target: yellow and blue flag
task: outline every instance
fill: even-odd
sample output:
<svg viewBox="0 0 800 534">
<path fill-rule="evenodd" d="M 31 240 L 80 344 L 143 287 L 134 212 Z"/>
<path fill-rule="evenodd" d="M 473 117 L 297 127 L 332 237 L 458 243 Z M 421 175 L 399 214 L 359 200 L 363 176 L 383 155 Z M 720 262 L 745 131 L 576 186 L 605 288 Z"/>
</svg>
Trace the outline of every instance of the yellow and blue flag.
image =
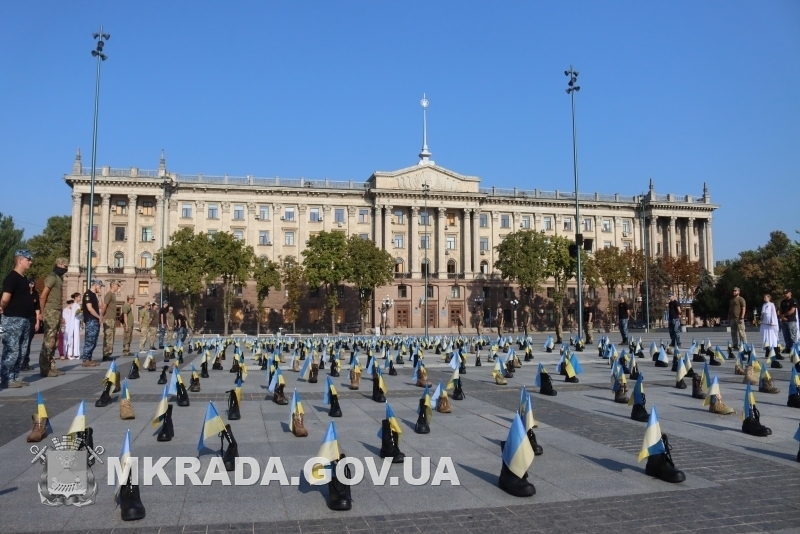
<svg viewBox="0 0 800 534">
<path fill-rule="evenodd" d="M 714 355 L 713 357 L 717 360 L 724 363 L 725 359 L 726 359 L 725 355 L 719 346 L 715 347 Z"/>
<path fill-rule="evenodd" d="M 678 366 L 676 376 L 676 382 L 680 382 L 687 374 L 687 370 L 685 364 L 684 359 L 680 359 L 679 361 L 678 359 Z"/>
<path fill-rule="evenodd" d="M 662 454 L 666 452 L 658 419 L 656 407 L 652 406 L 643 441 L 641 450 L 638 456 L 638 463 L 646 458 L 653 455 Z"/>
<path fill-rule="evenodd" d="M 709 370 L 708 363 L 706 362 L 703 369 L 701 376 L 701 387 L 704 392 L 708 394 L 708 391 L 711 386 L 711 376 Z"/>
<path fill-rule="evenodd" d="M 340 456 L 340 452 L 335 424 L 332 420 L 322 441 L 322 444 L 317 455 L 319 457 L 325 458 L 330 462 L 339 460 Z"/>
<path fill-rule="evenodd" d="M 418 359 L 414 371 L 412 378 L 413 381 L 417 381 L 419 377 L 419 373 L 422 365 L 422 363 L 421 359 Z"/>
<path fill-rule="evenodd" d="M 121 392 L 120 396 L 120 400 L 131 400 L 131 397 L 130 392 L 128 386 L 128 380 L 126 377 L 122 382 Z"/>
<path fill-rule="evenodd" d="M 451 377 L 445 386 L 446 391 L 447 390 L 454 389 L 456 381 L 460 378 L 460 376 L 458 368 L 456 368 L 453 372 L 452 376 Z"/>
<path fill-rule="evenodd" d="M 542 363 L 539 363 L 536 376 L 535 377 L 534 382 L 534 386 L 537 387 L 541 387 L 542 385 L 542 380 L 541 375 L 543 374 L 547 374 L 547 372 Z"/>
<path fill-rule="evenodd" d="M 278 385 L 285 385 L 285 380 L 282 374 L 281 368 L 277 367 L 274 372 L 271 380 L 268 387 L 268 391 L 273 394 Z"/>
<path fill-rule="evenodd" d="M 43 419 L 47 419 L 46 428 L 50 433 L 54 432 L 51 425 L 50 422 L 41 393 L 37 391 L 37 414 L 40 419 L 45 418 Z"/>
<path fill-rule="evenodd" d="M 121 451 L 119 458 L 120 462 L 121 472 L 125 474 L 126 466 L 131 462 L 131 453 L 130 430 L 127 430 L 122 446 Z M 117 488 L 121 487 L 127 483 L 127 479 L 118 478 L 117 483 Z"/>
<path fill-rule="evenodd" d="M 332 379 L 330 376 L 327 376 L 326 381 L 326 386 L 325 390 L 323 394 L 323 403 L 327 405 L 331 405 L 331 396 L 338 394 Z"/>
<path fill-rule="evenodd" d="M 504 363 L 502 358 L 499 355 L 495 358 L 495 362 L 492 374 L 494 378 L 501 377 L 504 375 Z"/>
<path fill-rule="evenodd" d="M 643 373 L 640 373 L 638 377 L 634 387 L 633 392 L 628 401 L 628 405 L 641 404 L 645 403 L 644 402 Z"/>
<path fill-rule="evenodd" d="M 534 453 L 526 432 L 525 427 L 518 413 L 517 412 L 511 425 L 502 453 L 502 457 L 503 461 L 506 465 L 517 477 L 522 478 L 526 473 L 534 458 Z"/>
<path fill-rule="evenodd" d="M 191 365 L 191 377 L 196 380 L 199 380 L 199 375 L 193 363 Z"/>
<path fill-rule="evenodd" d="M 374 357 L 368 355 L 368 362 L 365 369 L 365 372 L 369 375 L 373 373 L 373 371 L 375 359 Z"/>
<path fill-rule="evenodd" d="M 663 346 L 659 349 L 658 357 L 657 360 L 666 363 L 668 362 L 667 356 Z M 677 351 L 676 354 L 677 356 Z"/>
<path fill-rule="evenodd" d="M 446 396 L 447 395 L 444 389 L 443 383 L 440 381 L 431 397 L 431 404 L 434 408 L 437 404 L 439 399 L 442 395 Z"/>
<path fill-rule="evenodd" d="M 171 374 L 168 386 L 168 395 L 177 395 L 178 373 L 178 368 L 174 367 Z"/>
<path fill-rule="evenodd" d="M 460 353 L 457 349 L 453 354 L 453 355 L 448 365 L 451 368 L 458 371 L 461 361 Z"/>
<path fill-rule="evenodd" d="M 800 375 L 796 370 L 795 366 L 792 366 L 792 371 L 790 380 L 789 385 L 789 395 L 797 395 L 800 391 Z"/>
<path fill-rule="evenodd" d="M 72 422 L 68 432 L 69 435 L 73 435 L 78 432 L 84 432 L 86 428 L 85 401 L 82 400 L 77 410 L 77 412 Z"/>
<path fill-rule="evenodd" d="M 716 397 L 721 395 L 720 388 L 717 376 L 715 375 L 707 392 L 707 394 L 703 404 L 705 406 L 709 406 L 712 402 L 712 397 L 714 397 L 713 402 L 716 403 Z"/>
<path fill-rule="evenodd" d="M 299 394 L 295 388 L 290 405 L 290 409 L 289 426 L 290 431 L 294 431 L 294 424 L 293 415 L 304 415 L 304 410 Z"/>
<path fill-rule="evenodd" d="M 116 373 L 117 369 L 116 364 L 116 360 L 113 360 L 103 379 L 103 385 L 107 382 L 116 385 L 117 380 L 116 379 Z"/>
<path fill-rule="evenodd" d="M 658 347 L 654 341 L 651 344 L 650 349 L 650 353 L 651 359 L 658 351 Z"/>
<path fill-rule="evenodd" d="M 398 443 L 402 434 L 402 429 L 400 425 L 399 421 L 395 415 L 388 401 L 385 404 L 386 419 L 388 420 L 391 430 L 398 434 Z M 378 437 L 382 439 L 382 426 L 377 435 Z"/>
<path fill-rule="evenodd" d="M 424 401 L 423 405 L 429 422 L 432 420 L 432 407 L 430 391 L 428 386 L 426 385 L 422 395 L 422 398 Z M 418 405 L 417 411 L 418 416 L 421 412 L 421 409 Z"/>
<path fill-rule="evenodd" d="M 527 393 L 525 395 L 525 400 L 524 404 L 521 408 L 519 414 L 524 424 L 526 432 L 532 429 L 536 425 L 532 406 L 533 400 L 531 394 Z"/>
<path fill-rule="evenodd" d="M 543 347 L 545 350 L 554 348 L 554 342 L 552 336 L 548 336 L 547 340 L 545 342 Z"/>
<path fill-rule="evenodd" d="M 687 374 L 692 368 L 692 364 L 690 356 L 691 355 L 687 352 L 682 359 L 684 363 L 685 369 L 687 370 Z"/>
<path fill-rule="evenodd" d="M 144 364 L 145 368 L 146 368 L 150 367 L 153 362 L 154 364 L 154 357 L 152 352 L 150 349 L 147 354 Z"/>
<path fill-rule="evenodd" d="M 381 372 L 380 368 L 376 366 L 375 369 L 377 375 L 376 379 L 378 380 L 378 386 L 381 391 L 385 394 L 388 394 L 388 389 L 386 385 L 383 377 L 383 373 Z M 373 362 L 374 360 L 376 358 L 373 358 Z"/>
<path fill-rule="evenodd" d="M 301 367 L 299 377 L 300 378 L 307 380 L 310 378 L 311 365 L 312 361 L 312 357 L 309 356 L 305 359 L 303 364 Z"/>
<path fill-rule="evenodd" d="M 224 422 L 213 404 L 210 400 L 201 430 L 198 446 L 198 451 L 202 451 L 205 441 L 211 437 L 215 437 L 220 433 L 226 431 Z"/>
<path fill-rule="evenodd" d="M 168 387 L 166 384 L 163 391 L 162 396 L 157 405 L 156 412 L 154 417 L 152 421 L 152 425 L 154 428 L 159 426 L 162 421 L 164 416 L 167 412 L 168 406 L 168 397 L 169 399 Z"/>
<path fill-rule="evenodd" d="M 748 419 L 751 414 L 751 410 L 756 404 L 756 399 L 754 394 L 752 390 L 750 382 L 748 381 L 745 392 L 744 403 L 744 407 L 742 415 L 742 420 Z"/>
<path fill-rule="evenodd" d="M 800 425 L 798 429 L 796 432 L 793 437 L 793 439 L 800 442 Z"/>
</svg>

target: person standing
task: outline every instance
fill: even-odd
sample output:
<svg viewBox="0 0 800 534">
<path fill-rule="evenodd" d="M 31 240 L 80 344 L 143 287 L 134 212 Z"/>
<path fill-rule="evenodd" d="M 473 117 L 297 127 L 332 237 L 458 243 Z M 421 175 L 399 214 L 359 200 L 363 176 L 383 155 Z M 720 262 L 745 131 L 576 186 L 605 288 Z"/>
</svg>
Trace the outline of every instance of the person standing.
<svg viewBox="0 0 800 534">
<path fill-rule="evenodd" d="M 39 359 L 39 371 L 41 377 L 56 377 L 65 373 L 58 371 L 55 366 L 55 351 L 63 315 L 62 307 L 63 297 L 63 277 L 67 270 L 68 259 L 64 258 L 57 258 L 52 272 L 47 275 L 45 279 L 40 301 L 43 318 L 43 339 Z"/>
<path fill-rule="evenodd" d="M 179 341 L 183 344 L 185 342 L 187 335 L 187 323 L 186 318 L 184 314 L 184 310 L 182 308 L 176 316 L 177 337 Z"/>
<path fill-rule="evenodd" d="M 81 294 L 76 292 L 70 296 L 73 302 L 71 306 L 72 310 L 72 319 L 68 329 L 70 340 L 68 346 L 67 355 L 68 359 L 73 360 L 81 358 L 81 331 L 83 320 L 83 313 L 81 305 Z"/>
<path fill-rule="evenodd" d="M 798 322 L 797 311 L 798 305 L 797 301 L 793 298 L 791 289 L 786 289 L 784 299 L 780 302 L 781 318 L 781 327 L 785 343 L 784 353 L 790 353 L 792 346 L 797 342 L 798 328 L 797 329 Z"/>
<path fill-rule="evenodd" d="M 32 264 L 33 258 L 29 250 L 20 249 L 15 251 L 14 268 L 5 278 L 3 282 L 2 295 L 0 299 L 0 313 L 2 313 L 3 338 L 2 358 L 0 362 L 0 389 L 13 388 L 20 388 L 28 384 L 18 380 L 18 371 L 24 352 L 26 343 L 29 337 L 30 325 L 29 318 L 32 314 L 33 306 L 28 281 L 24 275 Z"/>
<path fill-rule="evenodd" d="M 458 312 L 457 311 L 455 320 L 457 328 L 458 335 L 461 336 L 462 332 L 463 322 L 461 318 L 460 312 Z"/>
<path fill-rule="evenodd" d="M 168 306 L 168 301 L 163 301 L 162 306 L 158 311 L 158 321 L 157 325 L 158 329 L 158 337 L 159 349 L 164 349 L 164 340 L 167 329 L 167 314 L 169 309 Z"/>
<path fill-rule="evenodd" d="M 100 323 L 102 318 L 100 311 L 98 296 L 101 292 L 104 284 L 100 279 L 95 279 L 91 281 L 90 287 L 84 294 L 82 298 L 82 311 L 85 328 L 85 337 L 82 358 L 82 367 L 95 367 L 100 363 L 92 361 L 93 353 L 96 347 L 100 332 Z"/>
<path fill-rule="evenodd" d="M 101 306 L 101 315 L 103 318 L 103 356 L 102 361 L 111 361 L 114 347 L 116 324 L 116 292 L 120 289 L 120 284 L 118 280 L 111 280 L 109 290 L 103 298 L 103 303 Z"/>
<path fill-rule="evenodd" d="M 496 318 L 495 316 L 498 336 L 502 333 L 504 325 L 504 315 L 502 306 L 498 304 L 496 312 Z"/>
<path fill-rule="evenodd" d="M 123 356 L 131 356 L 130 347 L 132 339 L 132 335 L 134 324 L 133 304 L 135 300 L 134 296 L 128 295 L 125 303 L 122 307 L 123 335 Z"/>
<path fill-rule="evenodd" d="M 20 371 L 30 371 L 34 369 L 30 365 L 30 351 L 32 340 L 35 334 L 39 329 L 41 325 L 41 308 L 39 295 L 35 288 L 35 281 L 32 277 L 27 280 L 29 281 L 30 294 L 33 304 L 34 313 L 29 318 L 30 327 L 28 340 L 25 349 L 24 355 L 21 364 Z"/>
<path fill-rule="evenodd" d="M 169 346 L 174 346 L 176 339 L 176 321 L 174 312 L 172 306 L 169 306 L 166 318 L 167 333 L 166 334 L 166 344 Z"/>
<path fill-rule="evenodd" d="M 618 310 L 619 328 L 622 338 L 622 344 L 628 344 L 628 324 L 630 317 L 630 310 L 628 305 L 625 300 L 623 295 L 620 295 L 618 301 Z"/>
<path fill-rule="evenodd" d="M 482 329 L 484 316 L 482 308 L 478 308 L 474 316 L 476 330 L 479 337 L 482 333 Z"/>
<path fill-rule="evenodd" d="M 771 301 L 771 294 L 764 294 L 764 303 L 761 312 L 761 322 L 760 329 L 763 339 L 763 344 L 765 351 L 769 348 L 777 349 L 779 324 L 778 317 L 775 306 Z M 777 353 L 775 357 L 780 357 Z"/>
<path fill-rule="evenodd" d="M 668 314 L 668 325 L 671 342 L 671 346 L 675 348 L 681 348 L 681 342 L 680 333 L 681 331 L 681 319 L 680 321 L 681 314 L 679 304 L 674 294 L 675 293 L 669 293 Z"/>
<path fill-rule="evenodd" d="M 150 303 L 146 302 L 139 312 L 140 336 L 140 345 L 139 352 L 143 352 L 150 348 L 149 339 L 150 317 Z"/>
<path fill-rule="evenodd" d="M 60 360 L 66 360 L 68 356 L 68 349 L 70 341 L 69 336 L 69 330 L 73 314 L 73 310 L 72 305 L 74 301 L 71 299 L 67 300 L 61 313 L 62 329 L 61 333 L 59 335 L 60 338 L 59 345 Z"/>
<path fill-rule="evenodd" d="M 155 350 L 155 346 L 157 339 L 157 334 L 159 327 L 159 310 L 157 302 L 153 302 L 151 306 L 150 313 L 150 320 L 148 334 L 149 343 L 149 347 L 151 350 Z M 161 345 L 162 350 L 164 345 Z"/>
<path fill-rule="evenodd" d="M 592 343 L 593 341 L 592 333 L 593 329 L 593 325 L 594 311 L 592 307 L 587 304 L 584 308 L 583 313 L 584 324 L 585 338 L 586 343 Z"/>
<path fill-rule="evenodd" d="M 732 341 L 732 349 L 738 351 L 742 348 L 740 344 L 746 344 L 747 341 L 744 324 L 744 319 L 746 311 L 746 302 L 740 295 L 740 289 L 734 286 L 733 293 L 733 297 L 730 301 L 728 318 L 730 325 Z"/>
<path fill-rule="evenodd" d="M 523 307 L 522 314 L 522 324 L 525 338 L 527 338 L 528 335 L 528 331 L 530 327 L 531 316 L 531 312 L 530 307 L 527 305 Z"/>
</svg>

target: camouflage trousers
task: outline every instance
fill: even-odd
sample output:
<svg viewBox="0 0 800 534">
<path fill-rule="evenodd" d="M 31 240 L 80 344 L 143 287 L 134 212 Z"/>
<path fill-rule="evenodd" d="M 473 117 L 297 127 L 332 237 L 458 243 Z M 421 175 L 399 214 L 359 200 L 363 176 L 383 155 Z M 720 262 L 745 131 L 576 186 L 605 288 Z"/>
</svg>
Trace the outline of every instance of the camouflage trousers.
<svg viewBox="0 0 800 534">
<path fill-rule="evenodd" d="M 0 361 L 0 384 L 7 385 L 9 380 L 16 381 L 18 376 L 23 357 L 30 339 L 30 322 L 28 318 L 14 317 L 6 317 L 2 318 L 3 334 L 2 338 L 3 342 L 2 357 Z"/>
<path fill-rule="evenodd" d="M 39 358 L 40 376 L 47 377 L 50 371 L 55 355 L 58 334 L 62 315 L 60 310 L 45 310 L 43 317 L 43 338 L 41 350 Z"/>
<path fill-rule="evenodd" d="M 85 334 L 83 354 L 81 359 L 84 361 L 91 360 L 97 343 L 100 332 L 100 321 L 85 321 Z"/>
<path fill-rule="evenodd" d="M 593 341 L 593 321 L 589 321 L 584 323 L 585 339 L 586 344 L 594 342 Z"/>
<path fill-rule="evenodd" d="M 141 326 L 140 348 L 140 352 L 146 351 L 150 349 L 154 344 L 156 340 L 157 331 L 157 327 Z"/>
<path fill-rule="evenodd" d="M 130 355 L 130 347 L 132 339 L 133 330 L 132 326 L 124 327 L 123 338 L 123 355 Z"/>
<path fill-rule="evenodd" d="M 115 320 L 111 320 L 103 323 L 103 357 L 107 357 L 113 355 L 113 350 L 115 338 Z"/>
</svg>

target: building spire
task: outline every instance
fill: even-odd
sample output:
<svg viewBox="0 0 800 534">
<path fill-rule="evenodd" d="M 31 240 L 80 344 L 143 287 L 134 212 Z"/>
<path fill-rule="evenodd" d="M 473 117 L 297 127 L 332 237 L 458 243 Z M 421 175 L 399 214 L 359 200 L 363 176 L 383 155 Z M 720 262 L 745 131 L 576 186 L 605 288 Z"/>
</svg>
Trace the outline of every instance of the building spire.
<svg viewBox="0 0 800 534">
<path fill-rule="evenodd" d="M 78 147 L 77 150 L 74 163 L 73 166 L 73 173 L 74 175 L 78 175 L 82 174 L 82 169 L 81 156 L 80 147 Z"/>
<path fill-rule="evenodd" d="M 649 189 L 651 193 L 654 191 L 654 183 L 652 178 L 650 178 L 649 181 Z"/>
<path fill-rule="evenodd" d="M 423 165 L 431 165 L 435 163 L 430 158 L 431 154 L 427 145 L 427 133 L 426 110 L 429 105 L 429 101 L 427 99 L 425 94 L 423 94 L 423 98 L 420 102 L 423 109 L 423 144 L 422 149 L 419 155 L 420 159 L 418 164 Z"/>
</svg>

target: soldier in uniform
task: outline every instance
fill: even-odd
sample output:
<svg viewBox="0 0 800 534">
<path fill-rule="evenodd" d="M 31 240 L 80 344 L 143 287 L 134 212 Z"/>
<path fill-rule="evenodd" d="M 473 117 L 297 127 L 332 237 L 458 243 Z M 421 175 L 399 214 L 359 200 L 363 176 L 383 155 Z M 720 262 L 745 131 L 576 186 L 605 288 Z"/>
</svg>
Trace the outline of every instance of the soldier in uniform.
<svg viewBox="0 0 800 534">
<path fill-rule="evenodd" d="M 103 356 L 102 361 L 111 361 L 114 347 L 116 323 L 116 300 L 115 293 L 120 289 L 120 284 L 118 280 L 111 280 L 109 290 L 103 298 L 103 302 L 101 306 L 101 314 L 103 318 L 103 332 L 104 336 L 103 345 Z"/>
<path fill-rule="evenodd" d="M 501 305 L 498 305 L 496 312 L 496 321 L 497 331 L 498 335 L 501 334 L 504 326 L 504 313 Z"/>
<path fill-rule="evenodd" d="M 122 307 L 122 315 L 124 332 L 123 335 L 123 356 L 131 356 L 130 348 L 134 323 L 133 305 L 135 300 L 134 296 L 128 295 L 125 303 Z"/>
<path fill-rule="evenodd" d="M 5 278 L 3 282 L 2 295 L 0 299 L 0 312 L 2 312 L 3 339 L 2 358 L 0 362 L 0 389 L 10 388 L 19 388 L 30 384 L 18 380 L 18 372 L 29 336 L 30 324 L 29 319 L 33 306 L 28 281 L 24 274 L 30 267 L 33 261 L 32 254 L 26 248 L 15 251 L 14 268 Z"/>
<path fill-rule="evenodd" d="M 484 316 L 482 308 L 478 308 L 475 314 L 475 325 L 478 336 L 482 334 L 483 320 Z"/>
<path fill-rule="evenodd" d="M 43 338 L 39 361 L 40 377 L 56 377 L 65 373 L 57 370 L 55 366 L 55 355 L 58 333 L 60 328 L 62 317 L 63 289 L 63 277 L 67 270 L 68 260 L 64 258 L 58 258 L 52 272 L 45 278 L 43 291 L 40 297 L 40 305 L 43 316 Z"/>
<path fill-rule="evenodd" d="M 455 321 L 457 326 L 458 335 L 460 336 L 462 335 L 462 331 L 463 321 L 462 321 L 460 313 L 458 313 L 457 312 Z"/>
<path fill-rule="evenodd" d="M 148 331 L 149 348 L 152 350 L 155 350 L 155 345 L 157 338 L 159 327 L 159 310 L 157 302 L 153 302 L 150 309 L 149 314 L 149 319 L 150 319 Z"/>
<path fill-rule="evenodd" d="M 140 347 L 139 351 L 143 352 L 150 348 L 148 341 L 148 337 L 150 321 L 150 302 L 146 302 L 139 312 L 140 336 Z"/>
<path fill-rule="evenodd" d="M 522 319 L 524 334 L 527 338 L 531 319 L 531 312 L 530 307 L 526 305 L 523 308 L 522 315 Z"/>
<path fill-rule="evenodd" d="M 176 341 L 176 320 L 173 308 L 172 306 L 169 306 L 166 317 L 166 326 L 167 330 L 166 337 L 166 344 L 169 346 L 174 346 Z"/>
</svg>

